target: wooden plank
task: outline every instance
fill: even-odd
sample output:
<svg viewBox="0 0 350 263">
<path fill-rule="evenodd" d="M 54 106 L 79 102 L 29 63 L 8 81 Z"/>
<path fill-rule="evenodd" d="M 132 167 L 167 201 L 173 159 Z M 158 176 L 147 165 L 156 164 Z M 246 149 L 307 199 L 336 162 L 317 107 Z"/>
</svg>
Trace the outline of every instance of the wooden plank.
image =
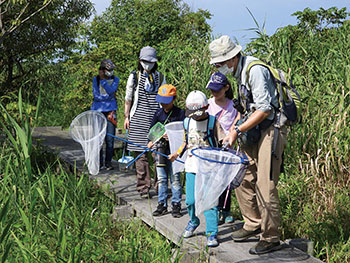
<svg viewBox="0 0 350 263">
<path fill-rule="evenodd" d="M 102 171 L 96 176 L 89 176 L 94 180 L 120 203 L 131 205 L 135 212 L 136 216 L 140 217 L 144 222 L 158 231 L 167 238 L 179 246 L 182 246 L 184 250 L 195 257 L 206 251 L 205 220 L 203 216 L 200 216 L 201 224 L 197 230 L 195 236 L 187 239 L 182 239 L 181 235 L 189 220 L 184 204 L 184 197 L 183 195 L 182 208 L 183 217 L 179 218 L 173 218 L 170 213 L 160 217 L 152 217 L 152 211 L 156 210 L 157 202 L 157 197 L 154 191 L 150 191 L 151 199 L 141 199 L 136 189 L 136 180 L 135 171 L 123 172 L 118 172 L 118 162 L 112 161 L 116 169 L 111 171 Z M 219 232 L 218 236 L 220 244 L 217 248 L 212 248 L 208 249 L 209 262 L 245 262 L 249 263 L 258 262 L 322 262 L 285 243 L 284 242 L 281 250 L 259 256 L 249 254 L 248 252 L 251 247 L 256 244 L 259 238 L 252 238 L 245 242 L 233 242 L 230 236 L 233 228 L 238 229 L 243 222 L 237 221 L 232 224 L 225 224 L 219 227 Z M 75 144 L 69 138 L 68 131 L 50 130 L 41 129 L 42 133 L 34 133 L 34 137 L 39 137 L 45 140 L 44 144 L 57 151 L 61 159 L 71 165 L 77 167 L 80 171 L 87 172 L 84 162 L 84 154 L 79 144 Z"/>
</svg>

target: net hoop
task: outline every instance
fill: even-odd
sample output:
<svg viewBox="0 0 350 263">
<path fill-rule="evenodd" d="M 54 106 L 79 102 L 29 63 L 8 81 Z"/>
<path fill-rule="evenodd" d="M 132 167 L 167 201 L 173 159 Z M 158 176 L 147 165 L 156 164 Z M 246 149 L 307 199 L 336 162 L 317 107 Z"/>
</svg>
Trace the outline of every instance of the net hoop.
<svg viewBox="0 0 350 263">
<path fill-rule="evenodd" d="M 245 164 L 246 166 L 249 162 L 247 156 L 241 153 L 238 154 L 236 153 L 232 150 L 226 150 L 224 151 L 229 152 L 234 155 L 240 158 L 240 162 L 229 162 L 219 161 L 203 157 L 198 154 L 197 154 L 194 152 L 200 149 L 202 150 L 215 151 L 223 151 L 223 149 L 217 148 L 209 147 L 207 148 L 196 148 L 191 150 L 191 154 L 198 158 L 203 160 L 206 161 L 217 163 L 229 165 Z"/>
<path fill-rule="evenodd" d="M 97 111 L 90 110 L 81 113 L 73 119 L 73 120 L 70 125 L 69 133 L 73 140 L 79 143 L 87 143 L 91 142 L 96 139 L 96 138 L 101 136 L 105 136 L 106 131 L 107 127 L 107 121 L 105 117 L 102 113 Z M 73 132 L 74 128 L 75 130 L 76 128 L 75 124 L 79 122 L 80 118 L 81 118 L 86 115 L 93 116 L 101 118 L 103 121 L 103 125 L 100 132 L 92 138 L 88 139 L 81 140 L 80 138 L 77 138 Z"/>
</svg>

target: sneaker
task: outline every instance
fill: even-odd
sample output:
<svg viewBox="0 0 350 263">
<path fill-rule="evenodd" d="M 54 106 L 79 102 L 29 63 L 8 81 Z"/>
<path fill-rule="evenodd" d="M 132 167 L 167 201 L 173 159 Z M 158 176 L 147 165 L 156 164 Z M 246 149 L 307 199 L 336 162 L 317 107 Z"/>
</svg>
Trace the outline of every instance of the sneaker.
<svg viewBox="0 0 350 263">
<path fill-rule="evenodd" d="M 277 250 L 281 249 L 282 246 L 281 245 L 279 241 L 277 242 L 268 242 L 264 240 L 260 240 L 256 245 L 249 250 L 249 253 L 254 255 L 258 255 L 268 253 Z"/>
<path fill-rule="evenodd" d="M 156 210 L 152 213 L 154 217 L 155 216 L 159 216 L 167 214 L 167 209 L 166 205 L 165 207 L 163 203 L 159 203 Z"/>
<path fill-rule="evenodd" d="M 207 246 L 210 247 L 217 247 L 219 244 L 217 237 L 217 235 L 215 234 L 210 234 L 207 239 Z"/>
<path fill-rule="evenodd" d="M 249 238 L 257 235 L 261 233 L 261 229 L 259 227 L 258 229 L 254 231 L 250 231 L 246 230 L 243 228 L 242 228 L 238 230 L 233 232 L 231 235 L 232 239 L 235 241 L 243 241 Z"/>
<path fill-rule="evenodd" d="M 233 223 L 234 221 L 234 219 L 230 211 L 226 211 L 220 210 L 219 213 L 219 218 L 218 225 L 221 225 L 225 223 Z"/>
<path fill-rule="evenodd" d="M 234 219 L 230 211 L 224 211 L 224 219 L 225 217 L 224 222 L 227 223 L 233 223 L 234 221 Z"/>
<path fill-rule="evenodd" d="M 106 163 L 106 165 L 105 166 L 107 171 L 113 170 L 114 168 L 111 163 Z"/>
<path fill-rule="evenodd" d="M 190 220 L 182 235 L 184 238 L 188 238 L 192 236 L 193 236 L 194 231 L 195 231 L 198 226 L 197 224 L 197 226 L 192 224 Z"/>
<path fill-rule="evenodd" d="M 179 203 L 173 203 L 172 206 L 172 216 L 175 218 L 180 218 L 182 216 L 181 211 L 181 204 Z"/>
</svg>

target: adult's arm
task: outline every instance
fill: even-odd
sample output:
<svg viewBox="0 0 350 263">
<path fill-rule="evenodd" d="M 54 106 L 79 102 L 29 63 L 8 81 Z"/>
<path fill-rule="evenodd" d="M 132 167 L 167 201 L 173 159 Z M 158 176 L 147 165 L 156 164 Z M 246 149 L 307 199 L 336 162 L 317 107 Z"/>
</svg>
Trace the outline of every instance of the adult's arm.
<svg viewBox="0 0 350 263">
<path fill-rule="evenodd" d="M 270 112 L 265 112 L 258 110 L 256 110 L 245 122 L 238 127 L 241 132 L 245 132 L 249 130 L 254 127 L 260 123 L 269 116 Z M 230 147 L 231 146 L 236 142 L 236 141 L 238 137 L 237 131 L 234 129 L 234 125 L 233 128 L 231 127 L 229 134 L 224 138 L 223 143 L 224 145 L 227 141 Z"/>
<path fill-rule="evenodd" d="M 124 124 L 124 129 L 129 129 L 130 119 L 130 112 L 132 104 L 132 102 L 134 94 L 133 95 L 134 89 L 134 79 L 133 74 L 130 74 L 127 82 L 126 89 L 125 101 L 124 110 L 124 119 L 125 117 Z"/>
<path fill-rule="evenodd" d="M 108 98 L 108 94 L 101 94 L 100 91 L 100 87 L 98 86 L 97 79 L 95 76 L 93 79 L 93 96 L 95 101 L 102 101 L 107 99 Z"/>
<path fill-rule="evenodd" d="M 127 81 L 126 88 L 125 100 L 126 102 L 130 102 L 130 105 L 133 99 L 134 93 L 134 75 L 132 74 L 130 74 Z"/>
<path fill-rule="evenodd" d="M 259 124 L 268 117 L 273 109 L 271 105 L 272 101 L 272 97 L 274 90 L 274 86 L 271 85 L 271 77 L 269 71 L 265 68 L 261 66 L 256 66 L 251 69 L 249 81 L 249 85 L 251 88 L 254 103 L 252 106 L 255 110 L 244 123 L 241 124 L 238 128 L 241 132 L 245 132 L 249 130 Z M 238 136 L 237 132 L 234 128 L 234 124 L 230 129 L 230 133 L 226 136 L 222 143 L 228 142 L 230 146 L 237 140 Z"/>
<path fill-rule="evenodd" d="M 100 83 L 102 87 L 106 90 L 107 94 L 110 95 L 117 91 L 117 90 L 119 83 L 120 79 L 118 77 L 114 77 L 114 80 L 111 85 L 109 85 L 106 79 L 101 79 Z"/>
</svg>

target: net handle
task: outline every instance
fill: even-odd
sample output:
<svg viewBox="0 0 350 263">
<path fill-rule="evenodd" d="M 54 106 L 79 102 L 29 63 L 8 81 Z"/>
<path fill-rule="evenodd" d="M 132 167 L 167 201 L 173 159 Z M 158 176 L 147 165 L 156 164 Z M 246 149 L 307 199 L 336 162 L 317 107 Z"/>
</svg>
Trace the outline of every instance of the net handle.
<svg viewBox="0 0 350 263">
<path fill-rule="evenodd" d="M 202 157 L 195 153 L 195 151 L 201 149 L 207 150 L 220 151 L 224 151 L 221 149 L 210 147 L 206 147 L 208 148 L 195 148 L 191 150 L 191 154 L 192 154 L 197 157 L 203 160 L 216 163 L 231 165 L 244 164 L 248 164 L 248 160 L 246 156 L 242 156 L 232 153 L 234 152 L 228 151 L 231 153 L 235 155 L 240 158 L 240 162 L 226 162 L 214 160 Z"/>
</svg>

